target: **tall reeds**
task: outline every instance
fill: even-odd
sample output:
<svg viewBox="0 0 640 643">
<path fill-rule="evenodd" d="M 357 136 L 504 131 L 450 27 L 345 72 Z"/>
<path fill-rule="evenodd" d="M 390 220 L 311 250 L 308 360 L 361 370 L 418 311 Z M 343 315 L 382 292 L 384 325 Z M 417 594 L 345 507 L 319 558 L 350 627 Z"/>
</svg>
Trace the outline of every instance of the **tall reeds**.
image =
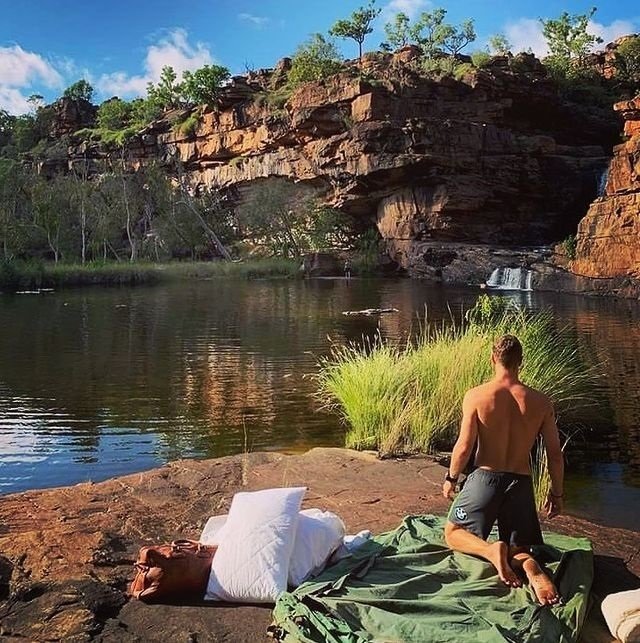
<svg viewBox="0 0 640 643">
<path fill-rule="evenodd" d="M 379 340 L 361 346 L 351 345 L 334 348 L 330 356 L 322 361 L 318 378 L 320 398 L 341 415 L 347 427 L 345 442 L 348 447 L 359 449 L 374 449 L 385 455 L 401 452 L 431 452 L 452 447 L 458 431 L 463 397 L 466 391 L 491 377 L 490 351 L 495 338 L 506 333 L 517 335 L 523 345 L 524 361 L 521 376 L 525 383 L 545 392 L 553 400 L 557 413 L 564 414 L 590 402 L 596 380 L 596 370 L 586 367 L 568 330 L 556 327 L 550 311 L 533 313 L 512 305 L 507 299 L 484 296 L 463 317 L 435 325 L 424 324 L 418 338 L 401 349 Z"/>
</svg>

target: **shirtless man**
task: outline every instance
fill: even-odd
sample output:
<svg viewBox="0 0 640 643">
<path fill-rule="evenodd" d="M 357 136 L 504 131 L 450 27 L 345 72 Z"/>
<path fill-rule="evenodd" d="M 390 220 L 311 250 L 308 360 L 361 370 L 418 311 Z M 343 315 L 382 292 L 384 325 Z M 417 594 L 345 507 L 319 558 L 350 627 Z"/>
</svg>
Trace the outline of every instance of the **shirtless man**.
<svg viewBox="0 0 640 643">
<path fill-rule="evenodd" d="M 529 455 L 538 434 L 543 436 L 551 480 L 551 488 L 545 507 L 548 516 L 553 517 L 562 511 L 564 462 L 552 405 L 548 397 L 519 381 L 519 370 L 522 360 L 522 346 L 516 337 L 506 334 L 494 343 L 491 360 L 494 368 L 494 376 L 492 380 L 467 392 L 463 402 L 463 415 L 459 437 L 453 449 L 449 470 L 443 485 L 443 496 L 453 500 L 458 477 L 465 467 L 478 438 L 475 462 L 478 468 L 469 475 L 463 489 L 454 500 L 445 529 L 445 539 L 451 549 L 484 558 L 494 565 L 502 581 L 509 586 L 518 587 L 523 583 L 513 569 L 524 572 L 541 605 L 556 604 L 560 599 L 557 590 L 530 553 L 531 546 L 543 543 L 535 505 L 529 461 Z M 500 540 L 490 544 L 486 540 L 497 518 Z"/>
</svg>

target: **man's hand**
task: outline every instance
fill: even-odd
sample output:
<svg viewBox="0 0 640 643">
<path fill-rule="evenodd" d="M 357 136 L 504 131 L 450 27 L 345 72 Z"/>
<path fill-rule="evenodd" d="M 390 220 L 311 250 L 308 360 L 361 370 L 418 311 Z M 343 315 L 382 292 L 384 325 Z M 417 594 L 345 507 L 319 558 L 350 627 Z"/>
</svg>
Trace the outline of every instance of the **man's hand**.
<svg viewBox="0 0 640 643">
<path fill-rule="evenodd" d="M 446 499 L 450 500 L 454 500 L 455 491 L 455 487 L 454 483 L 445 480 L 442 489 L 443 495 Z"/>
<path fill-rule="evenodd" d="M 554 495 L 549 491 L 544 507 L 547 517 L 551 519 L 552 518 L 562 513 L 563 511 L 563 497 Z"/>
</svg>

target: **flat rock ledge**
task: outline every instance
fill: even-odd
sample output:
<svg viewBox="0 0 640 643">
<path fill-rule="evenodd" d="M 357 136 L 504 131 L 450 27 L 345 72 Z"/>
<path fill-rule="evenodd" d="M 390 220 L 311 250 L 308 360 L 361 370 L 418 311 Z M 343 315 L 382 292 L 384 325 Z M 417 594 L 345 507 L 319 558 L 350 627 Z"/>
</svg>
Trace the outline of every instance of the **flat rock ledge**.
<svg viewBox="0 0 640 643">
<path fill-rule="evenodd" d="M 351 533 L 367 528 L 376 533 L 395 528 L 405 515 L 415 513 L 445 513 L 448 505 L 440 494 L 443 466 L 424 456 L 380 461 L 372 454 L 340 449 L 318 448 L 303 454 L 253 453 L 203 461 L 181 460 L 147 472 L 96 483 L 83 483 L 70 487 L 22 493 L 0 497 L 0 640 L 56 641 L 75 642 L 87 641 L 250 642 L 267 640 L 266 630 L 271 618 L 271 608 L 259 606 L 170 605 L 148 606 L 124 595 L 138 549 L 145 544 L 166 542 L 178 537 L 197 538 L 209 516 L 226 512 L 235 492 L 279 486 L 308 486 L 305 506 L 331 510 L 342 517 Z M 544 528 L 592 539 L 596 554 L 595 596 L 600 597 L 610 592 L 640 587 L 640 534 L 630 531 L 596 525 L 581 519 L 562 515 Z M 611 641 L 597 606 L 592 611 L 582 639 L 587 643 Z"/>
</svg>

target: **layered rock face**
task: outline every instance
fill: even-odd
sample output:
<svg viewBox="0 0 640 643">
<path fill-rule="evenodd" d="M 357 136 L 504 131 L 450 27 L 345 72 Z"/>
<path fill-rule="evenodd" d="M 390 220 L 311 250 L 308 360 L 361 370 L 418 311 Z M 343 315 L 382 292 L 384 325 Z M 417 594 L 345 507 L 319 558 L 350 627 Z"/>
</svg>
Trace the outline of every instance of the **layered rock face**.
<svg viewBox="0 0 640 643">
<path fill-rule="evenodd" d="M 578 228 L 576 258 L 569 266 L 573 273 L 601 279 L 616 279 L 619 283 L 617 288 L 640 292 L 640 95 L 632 100 L 618 103 L 613 107 L 625 120 L 624 132 L 626 141 L 614 148 L 614 155 L 609 167 L 604 195 L 594 201 Z"/>
<path fill-rule="evenodd" d="M 97 108 L 89 102 L 82 99 L 78 100 L 62 97 L 52 105 L 55 116 L 53 120 L 50 133 L 53 138 L 59 138 L 77 131 L 83 128 L 93 126 L 95 123 Z"/>
<path fill-rule="evenodd" d="M 461 272 L 446 268 L 460 252 L 446 247 L 449 243 L 509 246 L 536 246 L 560 240 L 572 232 L 596 194 L 598 178 L 606 164 L 618 129 L 614 118 L 602 111 L 588 111 L 563 103 L 538 60 L 523 53 L 514 59 L 495 58 L 487 69 L 472 71 L 460 81 L 449 77 L 434 81 L 421 72 L 416 49 L 408 48 L 397 53 L 368 55 L 361 70 L 352 69 L 323 81 L 302 86 L 281 108 L 274 107 L 272 97 L 283 77 L 282 70 L 236 78 L 223 95 L 220 110 L 203 113 L 193 133 L 180 134 L 167 117 L 141 134 L 128 149 L 133 164 L 160 158 L 169 165 L 177 159 L 192 183 L 227 189 L 240 201 L 258 182 L 284 178 L 313 190 L 321 199 L 349 215 L 377 224 L 390 256 L 412 275 L 458 281 Z M 101 153 L 87 145 L 75 152 L 84 158 Z"/>
</svg>

